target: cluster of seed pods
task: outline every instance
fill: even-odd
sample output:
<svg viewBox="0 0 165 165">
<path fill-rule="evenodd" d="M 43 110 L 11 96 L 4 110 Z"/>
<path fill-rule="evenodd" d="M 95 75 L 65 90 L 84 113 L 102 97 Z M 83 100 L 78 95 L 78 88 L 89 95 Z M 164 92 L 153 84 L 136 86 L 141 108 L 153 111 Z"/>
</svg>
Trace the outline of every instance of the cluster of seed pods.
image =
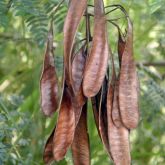
<svg viewBox="0 0 165 165">
<path fill-rule="evenodd" d="M 53 161 L 58 161 L 64 158 L 69 148 L 71 148 L 74 165 L 90 165 L 90 149 L 87 125 L 87 102 L 91 100 L 95 121 L 98 131 L 98 133 L 109 156 L 111 158 L 115 165 L 130 165 L 131 163 L 129 136 L 130 130 L 137 127 L 139 119 L 138 100 L 139 86 L 135 63 L 133 57 L 133 33 L 132 24 L 126 12 L 122 6 L 118 5 L 112 5 L 119 8 L 125 14 L 127 22 L 127 31 L 125 36 L 123 36 L 118 26 L 114 23 L 113 23 L 117 28 L 119 33 L 118 42 L 118 48 L 119 72 L 117 76 L 115 68 L 113 57 L 110 46 L 108 42 L 107 23 L 103 0 L 94 0 L 94 18 L 93 33 L 91 38 L 90 31 L 90 22 L 87 10 L 87 0 L 71 0 L 69 6 L 68 12 L 65 20 L 64 29 L 64 68 L 62 84 L 62 94 L 60 98 L 58 97 L 59 89 L 53 53 L 53 27 L 51 26 L 48 36 L 47 46 L 45 54 L 42 73 L 40 82 L 41 98 L 41 109 L 46 116 L 51 116 L 58 110 L 58 117 L 56 125 L 46 143 L 43 156 L 45 164 L 49 164 Z M 84 15 L 86 19 L 86 37 L 78 51 L 75 51 L 76 43 L 75 38 L 80 22 Z M 111 68 L 111 73 L 109 73 L 109 68 Z"/>
</svg>

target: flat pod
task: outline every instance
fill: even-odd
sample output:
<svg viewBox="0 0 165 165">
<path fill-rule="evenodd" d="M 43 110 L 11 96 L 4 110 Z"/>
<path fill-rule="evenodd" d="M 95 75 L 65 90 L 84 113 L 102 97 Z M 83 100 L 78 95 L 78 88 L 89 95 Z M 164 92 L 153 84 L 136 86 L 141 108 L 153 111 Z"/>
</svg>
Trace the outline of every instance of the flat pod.
<svg viewBox="0 0 165 165">
<path fill-rule="evenodd" d="M 47 48 L 46 49 L 43 66 L 43 69 L 40 81 L 41 100 L 41 108 L 43 113 L 47 116 L 51 116 L 58 108 L 58 79 L 56 75 L 54 60 L 53 53 L 53 28 L 52 25 L 48 34 Z"/>
<path fill-rule="evenodd" d="M 84 69 L 85 64 L 86 60 L 86 42 L 75 55 L 74 54 L 72 65 L 72 77 L 73 81 L 74 95 L 73 103 L 75 108 L 75 120 L 76 126 L 78 122 L 81 114 L 82 108 L 86 101 L 87 100 L 83 93 L 82 88 L 82 81 Z"/>
<path fill-rule="evenodd" d="M 120 29 L 118 29 L 118 36 L 119 34 L 118 41 L 118 53 L 120 68 L 121 66 L 121 62 L 123 54 L 125 47 L 126 43 L 122 37 L 122 35 L 120 31 Z"/>
<path fill-rule="evenodd" d="M 90 150 L 89 141 L 89 137 L 87 129 L 87 105 L 86 103 L 83 107 L 80 119 L 78 123 L 76 128 L 73 142 L 71 147 L 73 159 L 74 165 L 90 165 Z"/>
<path fill-rule="evenodd" d="M 80 89 L 80 87 L 82 83 L 84 69 L 86 60 L 86 42 L 74 56 L 72 64 L 72 72 L 73 86 L 75 93 L 76 95 Z"/>
<path fill-rule="evenodd" d="M 44 149 L 43 157 L 44 163 L 48 165 L 49 164 L 54 160 L 53 153 L 53 138 L 55 130 L 54 128 L 53 130 L 47 141 L 45 146 Z"/>
<path fill-rule="evenodd" d="M 87 0 L 82 0 L 76 1 L 78 0 L 73 0 L 71 1 L 70 2 L 69 9 L 65 20 L 64 29 L 64 59 L 65 71 L 66 81 L 67 85 L 71 85 L 72 84 L 72 80 L 71 75 L 72 74 L 71 69 L 71 58 L 73 47 L 74 42 L 74 38 L 75 38 L 78 27 L 79 24 L 87 6 Z"/>
<path fill-rule="evenodd" d="M 68 88 L 65 86 L 62 100 L 59 112 L 56 129 L 55 132 L 53 139 L 53 155 L 55 160 L 58 161 L 63 159 L 66 153 L 72 142 L 74 137 L 75 125 L 75 120 L 74 107 L 72 103 L 72 96 Z"/>
<path fill-rule="evenodd" d="M 112 84 L 109 85 L 107 100 L 107 107 L 108 125 L 108 130 L 109 146 L 111 155 L 115 165 L 130 165 L 131 163 L 130 151 L 129 142 L 129 130 L 123 126 L 119 127 L 119 128 L 115 126 L 113 122 L 111 117 L 112 115 L 112 111 L 113 93 L 114 89 Z"/>
<path fill-rule="evenodd" d="M 107 34 L 106 21 L 104 9 L 104 5 L 102 0 L 95 0 L 94 2 L 95 7 L 94 8 L 94 29 L 93 40 L 91 50 L 89 56 L 87 60 L 87 63 L 85 67 L 83 83 L 83 91 L 85 96 L 88 97 L 92 97 L 96 95 L 99 91 L 101 87 L 107 70 L 109 53 L 108 43 Z"/>
<path fill-rule="evenodd" d="M 119 104 L 119 100 L 118 96 L 119 92 L 119 83 L 117 79 L 115 82 L 114 93 L 113 98 L 112 113 L 112 117 L 113 123 L 114 123 L 116 127 L 120 127 L 122 124 L 120 113 Z"/>
<path fill-rule="evenodd" d="M 127 128 L 132 129 L 136 127 L 137 127 L 139 120 L 139 109 L 138 105 L 139 91 L 139 85 L 138 78 L 136 70 L 136 66 L 133 57 L 133 37 L 132 24 L 128 17 L 128 27 L 126 43 L 124 51 L 122 57 L 120 74 L 119 81 L 119 103 L 121 116 L 123 123 Z"/>
</svg>

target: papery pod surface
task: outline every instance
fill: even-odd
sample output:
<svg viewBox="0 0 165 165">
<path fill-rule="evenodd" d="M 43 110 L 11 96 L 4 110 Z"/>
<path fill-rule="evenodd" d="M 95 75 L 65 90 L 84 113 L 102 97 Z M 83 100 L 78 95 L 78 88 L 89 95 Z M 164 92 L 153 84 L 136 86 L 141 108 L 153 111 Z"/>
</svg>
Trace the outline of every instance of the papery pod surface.
<svg viewBox="0 0 165 165">
<path fill-rule="evenodd" d="M 89 137 L 87 127 L 87 105 L 86 103 L 83 107 L 80 119 L 78 123 L 76 128 L 73 142 L 71 147 L 73 159 L 74 165 L 90 165 L 90 154 Z"/>
<path fill-rule="evenodd" d="M 49 164 L 54 160 L 53 153 L 53 139 L 55 130 L 54 128 L 46 143 L 44 149 L 43 157 L 44 163 L 48 165 Z"/>
<path fill-rule="evenodd" d="M 74 41 L 78 27 L 79 24 L 87 6 L 87 0 L 82 0 L 76 1 L 78 0 L 72 0 L 71 2 L 70 0 L 69 9 L 65 20 L 64 29 L 64 60 L 65 68 L 64 66 L 65 72 L 66 81 L 67 85 L 71 86 L 72 84 L 72 78 L 71 63 L 71 59 L 73 48 Z"/>
<path fill-rule="evenodd" d="M 40 81 L 41 100 L 41 108 L 43 113 L 47 116 L 51 116 L 58 108 L 58 101 L 59 103 L 58 96 L 58 79 L 56 75 L 54 60 L 53 51 L 53 28 L 51 24 L 50 32 L 49 30 L 48 37 L 47 46 L 45 54 L 43 66 L 42 73 Z"/>
<path fill-rule="evenodd" d="M 122 57 L 121 63 L 121 67 L 119 81 L 119 100 L 120 112 L 123 124 L 129 129 L 132 129 L 137 127 L 139 120 L 139 102 L 138 104 L 139 96 L 139 85 L 138 76 L 136 70 L 136 65 L 133 58 L 133 35 L 132 24 L 129 18 L 128 19 L 128 26 L 126 43 L 124 51 Z"/>
<path fill-rule="evenodd" d="M 112 120 L 112 112 L 113 98 L 113 94 L 114 88 L 112 84 L 109 85 L 107 100 L 107 107 L 108 125 L 108 131 L 109 145 L 110 151 L 113 161 L 115 165 L 130 165 L 131 163 L 130 151 L 129 140 L 129 130 L 123 126 L 119 127 L 119 128 L 115 126 Z"/>
<path fill-rule="evenodd" d="M 72 76 L 73 82 L 74 94 L 74 98 L 73 102 L 75 111 L 75 120 L 76 126 L 78 122 L 81 114 L 82 108 L 85 103 L 87 100 L 83 93 L 82 88 L 82 81 L 84 69 L 85 64 L 86 60 L 86 43 L 82 45 L 82 46 L 76 54 L 74 55 L 72 63 Z"/>
<path fill-rule="evenodd" d="M 69 89 L 65 86 L 62 100 L 59 112 L 56 128 L 55 133 L 53 139 L 53 155 L 55 160 L 58 161 L 63 159 L 72 142 L 74 137 L 75 125 L 75 120 L 74 107 L 72 101 L 73 96 L 72 95 Z"/>
<path fill-rule="evenodd" d="M 88 57 L 86 66 L 85 67 L 83 83 L 83 91 L 85 96 L 88 97 L 92 97 L 96 95 L 99 91 L 102 85 L 107 69 L 109 53 L 107 34 L 106 19 L 104 9 L 104 5 L 102 0 L 95 0 L 94 3 L 94 28 L 92 45 L 91 50 Z"/>
</svg>

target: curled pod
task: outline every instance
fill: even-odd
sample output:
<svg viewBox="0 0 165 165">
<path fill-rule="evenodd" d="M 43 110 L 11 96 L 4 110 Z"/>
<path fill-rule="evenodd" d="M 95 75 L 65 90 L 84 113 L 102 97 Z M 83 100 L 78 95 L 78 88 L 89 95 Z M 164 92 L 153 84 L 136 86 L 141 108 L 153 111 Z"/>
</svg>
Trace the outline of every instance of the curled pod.
<svg viewBox="0 0 165 165">
<path fill-rule="evenodd" d="M 87 102 L 83 107 L 80 119 L 78 123 L 76 128 L 73 142 L 71 146 L 72 153 L 74 165 L 90 165 L 90 150 L 89 141 L 89 137 L 87 129 Z"/>
<path fill-rule="evenodd" d="M 51 116 L 58 108 L 58 101 L 59 103 L 58 96 L 58 79 L 56 75 L 54 60 L 53 53 L 53 28 L 51 24 L 50 32 L 49 30 L 48 37 L 47 46 L 45 54 L 43 66 L 40 82 L 41 100 L 41 108 L 43 113 L 47 116 Z"/>
<path fill-rule="evenodd" d="M 107 70 L 109 53 L 108 43 L 107 34 L 106 21 L 104 9 L 104 5 L 102 0 L 95 0 L 94 3 L 95 7 L 94 8 L 94 26 L 93 39 L 90 54 L 89 52 L 89 56 L 87 60 L 84 72 L 83 85 L 83 91 L 85 96 L 88 97 L 92 97 L 96 95 L 99 91 L 101 87 L 104 80 L 105 75 Z"/>
<path fill-rule="evenodd" d="M 74 107 L 72 101 L 72 95 L 70 91 L 65 84 L 64 89 L 64 91 L 62 100 L 59 112 L 56 128 L 53 139 L 53 152 L 54 160 L 58 161 L 63 159 L 66 153 L 72 142 L 74 137 L 75 125 L 75 116 L 74 111 L 75 113 Z"/>
<path fill-rule="evenodd" d="M 138 103 L 139 93 L 139 87 L 138 76 L 136 70 L 136 65 L 133 58 L 133 35 L 132 24 L 129 18 L 128 19 L 128 24 L 127 37 L 124 51 L 122 57 L 121 63 L 121 67 L 119 79 L 119 102 L 121 118 L 123 123 L 128 129 L 132 129 L 137 127 L 139 120 L 139 107 Z"/>
<path fill-rule="evenodd" d="M 105 77 L 102 87 L 101 98 L 100 97 L 99 113 L 99 129 L 102 141 L 106 150 L 107 150 L 107 152 L 111 158 L 111 155 L 109 147 L 108 132 L 108 128 L 107 113 L 107 97 L 108 79 Z"/>
<path fill-rule="evenodd" d="M 129 140 L 129 130 L 122 125 L 119 128 L 115 126 L 112 120 L 112 112 L 113 98 L 113 94 L 114 88 L 112 84 L 109 85 L 109 86 L 107 98 L 107 107 L 108 125 L 108 130 L 109 146 L 111 155 L 115 165 L 130 165 L 131 163 L 130 151 Z"/>
<path fill-rule="evenodd" d="M 53 153 L 53 138 L 55 130 L 54 128 L 51 134 L 48 139 L 44 148 L 43 159 L 45 164 L 49 164 L 54 160 Z"/>
<path fill-rule="evenodd" d="M 65 20 L 64 29 L 64 64 L 65 74 L 66 84 L 69 86 L 73 85 L 72 84 L 72 79 L 71 63 L 71 59 L 73 47 L 74 41 L 78 27 L 79 24 L 87 6 L 87 0 L 82 0 L 76 1 L 78 0 L 72 0 L 71 2 L 70 0 L 69 9 Z"/>
<path fill-rule="evenodd" d="M 91 102 L 92 100 L 92 105 L 94 116 L 95 121 L 98 132 L 101 139 L 107 152 L 109 155 L 110 156 L 109 142 L 108 139 L 108 128 L 107 117 L 106 100 L 106 93 L 107 81 L 105 77 L 105 79 L 101 89 L 100 90 L 98 94 L 94 97 L 92 97 Z"/>
</svg>

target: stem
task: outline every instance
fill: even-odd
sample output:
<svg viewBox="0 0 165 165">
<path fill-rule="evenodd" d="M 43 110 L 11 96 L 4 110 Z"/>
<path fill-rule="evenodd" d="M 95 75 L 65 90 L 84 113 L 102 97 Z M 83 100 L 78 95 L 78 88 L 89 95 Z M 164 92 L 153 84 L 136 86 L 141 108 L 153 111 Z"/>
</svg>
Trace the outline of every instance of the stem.
<svg viewBox="0 0 165 165">
<path fill-rule="evenodd" d="M 138 66 L 142 65 L 146 66 L 150 66 L 161 67 L 165 67 L 165 61 L 161 61 L 157 62 L 140 62 L 135 64 Z"/>
<path fill-rule="evenodd" d="M 107 15 L 112 12 L 120 8 L 117 7 L 113 9 L 106 13 L 104 14 Z"/>
<path fill-rule="evenodd" d="M 108 20 L 110 21 L 116 21 L 123 18 L 126 18 L 126 16 L 121 17 Z"/>
<path fill-rule="evenodd" d="M 59 2 L 59 4 L 55 6 L 52 10 L 51 15 L 50 13 L 50 18 L 51 16 L 53 20 L 53 15 L 56 14 L 57 11 L 65 0 L 61 0 L 61 2 Z"/>
<path fill-rule="evenodd" d="M 120 9 L 126 16 L 127 17 L 129 17 L 127 12 L 124 7 L 118 4 L 113 4 L 115 5 L 111 5 L 104 7 L 107 8 L 112 7 L 116 7 Z"/>
<path fill-rule="evenodd" d="M 124 36 L 124 35 L 121 30 L 119 26 L 117 24 L 110 20 L 107 20 L 107 21 L 116 27 L 120 33 Z"/>
</svg>

